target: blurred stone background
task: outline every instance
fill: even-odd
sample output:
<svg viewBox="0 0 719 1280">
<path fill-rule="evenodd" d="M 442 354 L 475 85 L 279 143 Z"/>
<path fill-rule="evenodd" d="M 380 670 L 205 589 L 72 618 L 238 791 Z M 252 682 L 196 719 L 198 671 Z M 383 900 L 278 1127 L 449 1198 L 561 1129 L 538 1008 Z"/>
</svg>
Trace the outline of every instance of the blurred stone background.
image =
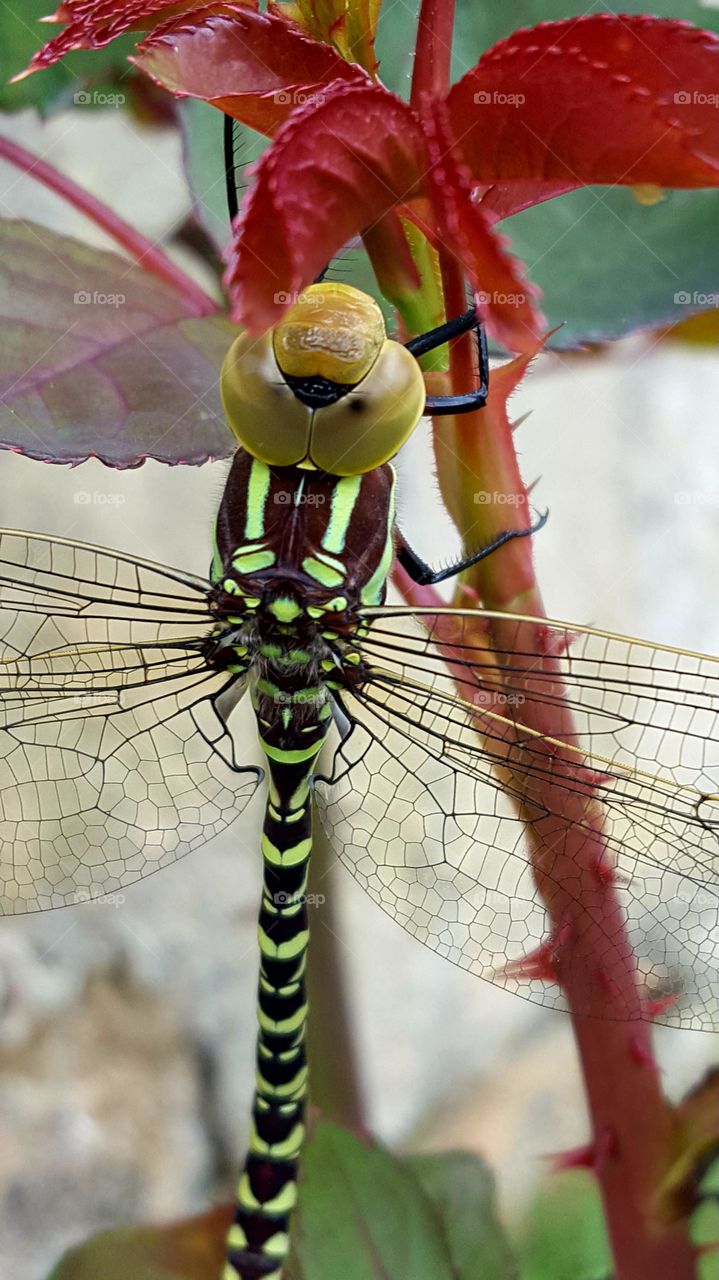
<svg viewBox="0 0 719 1280">
<path fill-rule="evenodd" d="M 65 1248 L 110 1224 L 193 1212 L 230 1192 L 246 1134 L 254 1044 L 255 914 L 260 875 L 256 847 L 261 808 L 255 800 L 238 827 L 188 859 L 127 891 L 118 905 L 89 905 L 0 923 L 0 1280 L 41 1280 Z M 624 342 L 599 359 L 553 357 L 536 366 L 513 403 L 516 418 L 532 410 L 518 437 L 526 480 L 541 477 L 534 500 L 551 511 L 551 520 L 534 545 L 549 614 L 719 653 L 719 616 L 716 605 L 719 462 L 713 421 L 719 394 L 719 359 L 714 351 L 669 346 L 647 336 Z M 463 1147 L 480 1151 L 496 1166 L 503 1206 L 516 1213 L 545 1167 L 543 1157 L 586 1136 L 583 1102 L 568 1023 L 454 969 L 407 937 L 341 871 L 335 879 L 341 942 L 370 1125 L 383 1140 L 403 1148 Z M 119 475 L 92 462 L 68 471 L 0 452 L 1 524 L 98 542 L 202 573 L 207 569 L 211 523 L 227 467 L 166 469 L 152 463 Z M 188 210 L 178 139 L 170 132 L 135 127 L 118 111 L 73 111 L 42 124 L 30 114 L 6 118 L 1 126 L 104 199 L 153 239 L 169 240 Z M 0 215 L 25 217 L 102 245 L 105 238 L 37 185 L 3 164 L 0 168 Z M 426 502 L 435 499 L 425 440 L 418 439 L 403 462 L 406 525 L 416 524 L 419 549 L 439 560 L 453 547 L 437 506 L 437 537 L 426 516 Z M 715 1037 L 660 1031 L 657 1036 L 669 1091 L 678 1096 L 719 1054 Z"/>
</svg>

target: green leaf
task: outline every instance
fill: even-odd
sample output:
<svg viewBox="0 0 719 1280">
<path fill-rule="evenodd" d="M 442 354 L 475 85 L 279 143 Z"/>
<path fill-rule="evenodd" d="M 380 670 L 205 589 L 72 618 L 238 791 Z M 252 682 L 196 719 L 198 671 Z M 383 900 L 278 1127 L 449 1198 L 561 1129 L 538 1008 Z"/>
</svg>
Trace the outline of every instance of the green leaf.
<svg viewBox="0 0 719 1280">
<path fill-rule="evenodd" d="M 233 1207 L 220 1207 L 202 1216 L 160 1227 L 137 1227 L 116 1229 L 97 1236 L 87 1243 L 69 1251 L 51 1273 L 47 1280 L 208 1280 L 221 1274 L 224 1258 L 226 1233 L 233 1216 Z"/>
<path fill-rule="evenodd" d="M 179 104 L 184 145 L 183 150 L 186 173 L 193 199 L 196 215 L 218 249 L 223 250 L 231 237 L 226 192 L 223 134 L 224 130 L 224 118 L 222 113 L 204 101 L 188 99 Z M 240 202 L 244 193 L 244 185 L 248 180 L 242 172 L 258 159 L 268 144 L 267 138 L 236 122 L 235 127 L 235 140 L 236 177 Z"/>
<path fill-rule="evenodd" d="M 551 327 L 563 325 L 550 344 L 558 348 L 575 347 L 585 342 L 615 339 L 636 330 L 676 324 L 696 312 L 719 305 L 719 239 L 715 230 L 719 216 L 719 191 L 667 191 L 660 202 L 649 207 L 640 204 L 630 190 L 587 187 L 524 211 L 501 223 L 501 230 L 509 235 L 514 252 L 526 261 L 529 275 L 543 290 L 542 306 Z"/>
<path fill-rule="evenodd" d="M 350 1280 L 510 1280 L 514 1275 L 508 1249 L 494 1213 L 492 1180 L 481 1161 L 474 1156 L 454 1153 L 398 1160 L 378 1146 L 362 1141 L 335 1125 L 325 1122 L 318 1125 L 307 1148 L 297 1216 L 294 1226 L 294 1254 L 287 1280 L 328 1280 L 329 1276 Z"/>
<path fill-rule="evenodd" d="M 478 1157 L 469 1153 L 452 1152 L 412 1157 L 405 1162 L 406 1166 L 417 1178 L 441 1218 L 455 1272 L 460 1280 L 515 1280 L 516 1266 L 503 1230 L 496 1215 L 494 1180 L 489 1170 Z"/>
<path fill-rule="evenodd" d="M 379 76 L 385 85 L 402 97 L 408 98 L 414 59 L 418 16 L 420 0 L 403 0 L 401 4 L 384 2 L 381 7 L 376 42 L 376 51 L 379 63 Z M 476 0 L 471 0 L 476 10 L 480 7 L 476 5 Z"/>
<path fill-rule="evenodd" d="M 412 1171 L 380 1148 L 362 1141 L 335 1125 L 326 1123 L 318 1125 L 305 1152 L 305 1171 L 294 1229 L 294 1267 L 289 1273 L 293 1280 L 325 1280 L 334 1276 L 346 1280 L 430 1280 L 457 1280 L 440 1220 Z"/>
<path fill-rule="evenodd" d="M 719 1280 L 719 1252 L 711 1252 L 713 1253 L 701 1255 L 698 1261 L 697 1268 L 697 1280 Z"/>
<path fill-rule="evenodd" d="M 514 30 L 547 21 L 560 21 L 569 17 L 602 12 L 642 15 L 649 12 L 658 17 L 687 20 L 702 28 L 719 32 L 719 13 L 701 0 L 656 0 L 650 5 L 644 0 L 622 0 L 620 11 L 607 0 L 597 0 L 589 6 L 581 0 L 515 0 L 511 5 L 493 4 L 477 4 L 475 0 L 458 0 L 453 55 L 452 80 L 458 79 L 475 64 L 483 52 L 493 44 L 510 36 Z"/>
<path fill-rule="evenodd" d="M 31 76 L 16 84 L 8 84 L 9 79 L 24 69 L 32 56 L 53 33 L 53 29 L 39 23 L 39 19 L 58 6 L 51 0 L 5 0 L 0 7 L 0 110 L 15 111 L 31 105 L 44 113 L 55 107 L 77 106 L 81 109 L 89 105 L 122 105 L 126 95 L 119 81 L 131 71 L 126 59 L 137 42 L 132 36 L 120 38 L 110 49 L 81 51 L 70 56 L 46 71 Z"/>
<path fill-rule="evenodd" d="M 578 1170 L 554 1175 L 544 1184 L 528 1215 L 517 1250 L 521 1261 L 520 1280 L 609 1280 L 614 1271 L 597 1183 L 590 1173 Z"/>
<path fill-rule="evenodd" d="M 44 461 L 77 463 L 92 455 L 117 468 L 137 466 L 149 456 L 165 462 L 196 464 L 232 453 L 233 443 L 219 399 L 218 371 L 236 330 L 222 314 L 197 319 L 183 294 L 118 255 L 93 249 L 39 226 L 0 221 L 0 445 Z"/>
</svg>

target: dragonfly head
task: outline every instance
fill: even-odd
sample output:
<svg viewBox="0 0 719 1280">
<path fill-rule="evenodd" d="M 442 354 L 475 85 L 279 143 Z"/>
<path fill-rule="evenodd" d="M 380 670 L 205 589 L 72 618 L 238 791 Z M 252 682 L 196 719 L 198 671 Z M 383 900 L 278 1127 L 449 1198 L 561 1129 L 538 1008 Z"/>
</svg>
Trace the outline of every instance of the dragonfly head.
<svg viewBox="0 0 719 1280">
<path fill-rule="evenodd" d="M 347 284 L 323 283 L 309 286 L 274 329 L 257 340 L 244 332 L 235 340 L 224 361 L 221 377 L 222 399 L 230 427 L 243 448 L 267 465 L 304 467 L 342 476 L 367 473 L 393 457 L 418 423 L 425 406 L 424 380 L 418 363 L 401 343 L 388 339 L 381 310 L 372 298 Z"/>
</svg>

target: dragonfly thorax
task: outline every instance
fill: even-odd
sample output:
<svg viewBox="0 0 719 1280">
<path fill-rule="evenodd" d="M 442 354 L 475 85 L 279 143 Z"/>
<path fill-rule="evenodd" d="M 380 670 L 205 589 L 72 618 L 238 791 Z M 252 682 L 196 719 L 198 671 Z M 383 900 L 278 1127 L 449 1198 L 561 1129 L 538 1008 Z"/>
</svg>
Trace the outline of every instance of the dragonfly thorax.
<svg viewBox="0 0 719 1280">
<path fill-rule="evenodd" d="M 347 477 L 268 466 L 239 449 L 228 478 L 216 525 L 216 547 L 212 570 L 215 610 L 219 617 L 245 623 L 254 618 L 264 641 L 274 633 L 307 637 L 315 634 L 352 635 L 357 627 L 360 610 L 382 603 L 393 554 L 393 513 L 394 471 L 388 463 L 367 474 Z"/>
</svg>

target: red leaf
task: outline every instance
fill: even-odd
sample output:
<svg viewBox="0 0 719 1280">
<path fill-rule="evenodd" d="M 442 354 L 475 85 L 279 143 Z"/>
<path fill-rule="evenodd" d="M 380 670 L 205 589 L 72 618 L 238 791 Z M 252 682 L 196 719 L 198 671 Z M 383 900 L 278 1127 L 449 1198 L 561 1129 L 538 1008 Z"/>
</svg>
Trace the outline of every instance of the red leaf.
<svg viewBox="0 0 719 1280">
<path fill-rule="evenodd" d="M 577 184 L 568 181 L 564 183 L 550 182 L 516 181 L 518 182 L 500 182 L 474 189 L 474 197 L 478 199 L 484 212 L 491 222 L 498 221 L 576 188 Z"/>
<path fill-rule="evenodd" d="M 491 222 L 480 204 L 472 199 L 472 183 L 464 168 L 457 164 L 452 148 L 445 107 L 437 102 L 425 116 L 425 128 L 432 167 L 427 182 L 434 207 L 438 230 L 474 285 L 477 308 L 489 331 L 507 348 L 522 352 L 532 349 L 546 324 L 533 302 L 539 292 L 525 279 L 521 263 L 508 252 L 508 241 L 491 230 Z"/>
<path fill-rule="evenodd" d="M 73 50 L 102 47 L 129 30 L 147 28 L 172 16 L 193 9 L 202 8 L 202 0 L 63 0 L 51 21 L 68 23 L 67 27 L 43 46 L 32 58 L 25 71 L 14 79 L 20 79 L 34 71 L 49 67 Z M 256 8 L 257 0 L 243 0 Z M 237 0 L 238 7 L 244 1 Z"/>
<path fill-rule="evenodd" d="M 167 23 L 143 41 L 132 61 L 165 88 L 179 97 L 190 96 L 206 101 L 266 135 L 271 133 L 299 105 L 306 103 L 320 104 L 323 85 L 342 79 L 364 83 L 366 76 L 360 69 L 347 63 L 335 50 L 312 39 L 279 17 L 268 16 L 249 10 L 238 11 L 232 3 L 215 4 L 200 12 Z"/>
<path fill-rule="evenodd" d="M 719 37 L 682 22 L 646 16 L 624 16 L 602 13 L 522 30 L 487 50 L 475 68 L 450 89 L 447 102 L 452 127 L 475 181 L 520 180 L 565 183 L 651 183 L 674 188 L 719 185 L 719 111 L 714 107 L 719 76 Z"/>
<path fill-rule="evenodd" d="M 293 296 L 315 278 L 332 256 L 351 238 L 417 192 L 428 162 L 420 124 L 409 106 L 380 85 L 369 83 L 357 86 L 337 83 L 329 87 L 322 103 L 298 109 L 276 134 L 274 142 L 257 166 L 255 179 L 242 214 L 232 249 L 226 280 L 232 300 L 233 317 L 255 334 L 273 325 L 292 302 Z"/>
</svg>

